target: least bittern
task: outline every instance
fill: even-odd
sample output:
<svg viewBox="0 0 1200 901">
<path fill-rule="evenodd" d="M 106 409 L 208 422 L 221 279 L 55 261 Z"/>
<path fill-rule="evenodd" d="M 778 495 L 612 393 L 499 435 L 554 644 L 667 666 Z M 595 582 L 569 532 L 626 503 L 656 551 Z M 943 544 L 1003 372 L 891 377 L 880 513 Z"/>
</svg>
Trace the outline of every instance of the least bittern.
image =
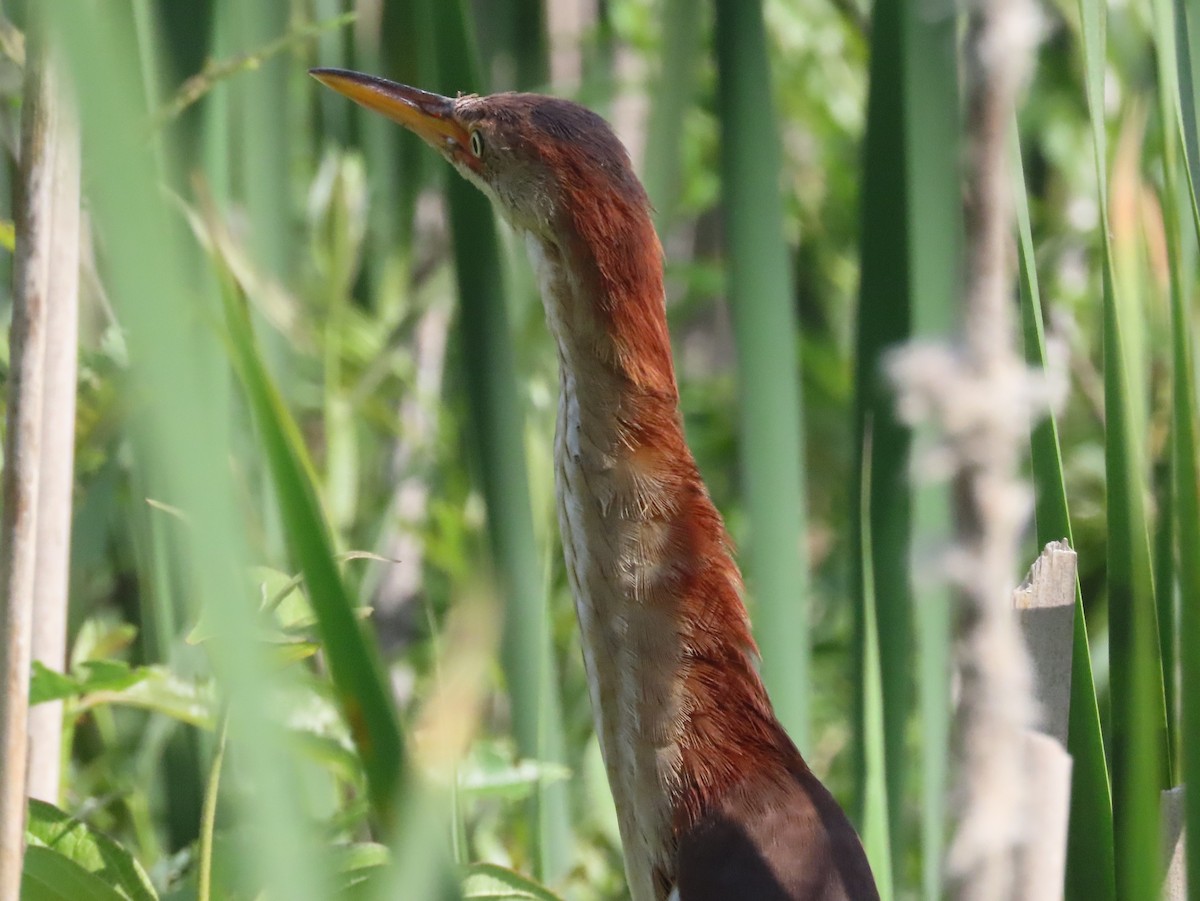
<svg viewBox="0 0 1200 901">
<path fill-rule="evenodd" d="M 756 650 L 728 537 L 683 436 L 665 312 L 661 247 L 649 215 L 648 199 L 620 142 L 602 117 L 575 103 L 542 95 L 510 93 L 452 99 L 359 73 L 319 68 L 311 73 L 324 84 L 415 132 L 484 192 L 527 243 L 560 359 L 560 394 L 555 455 L 559 521 L 567 573 L 575 600 L 596 726 L 619 818 L 628 884 L 633 901 L 751 901 L 868 901 L 879 897 L 861 844 L 845 815 L 805 762 L 776 719 L 754 663 Z"/>
</svg>

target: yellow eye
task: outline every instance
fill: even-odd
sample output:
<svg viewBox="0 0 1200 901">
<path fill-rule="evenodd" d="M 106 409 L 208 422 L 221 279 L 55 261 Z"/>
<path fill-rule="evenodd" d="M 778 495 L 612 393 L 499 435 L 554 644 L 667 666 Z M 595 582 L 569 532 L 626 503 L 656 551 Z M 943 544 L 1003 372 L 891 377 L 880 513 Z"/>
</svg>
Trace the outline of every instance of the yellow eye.
<svg viewBox="0 0 1200 901">
<path fill-rule="evenodd" d="M 482 157 L 484 146 L 482 134 L 479 130 L 471 131 L 470 138 L 470 148 L 475 157 Z"/>
</svg>

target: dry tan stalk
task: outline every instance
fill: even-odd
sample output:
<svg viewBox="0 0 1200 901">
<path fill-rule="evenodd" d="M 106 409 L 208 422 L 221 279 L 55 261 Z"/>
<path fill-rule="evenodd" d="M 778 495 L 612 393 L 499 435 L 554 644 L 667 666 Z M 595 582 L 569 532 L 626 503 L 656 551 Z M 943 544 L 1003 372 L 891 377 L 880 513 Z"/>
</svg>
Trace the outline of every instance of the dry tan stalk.
<svg viewBox="0 0 1200 901">
<path fill-rule="evenodd" d="M 0 898 L 17 898 L 21 871 L 28 759 L 28 706 L 33 608 L 38 571 L 39 492 L 46 449 L 43 444 L 43 413 L 46 383 L 46 351 L 54 292 L 62 287 L 58 250 L 60 176 L 72 163 L 58 156 L 64 147 L 64 119 L 55 101 L 57 93 L 54 75 L 43 54 L 31 52 L 26 71 L 20 175 L 23 200 L 18 209 L 13 321 L 10 342 L 12 360 L 5 455 L 3 520 L 0 524 L 0 637 L 0 770 Z M 77 223 L 72 252 L 77 261 L 78 190 L 68 218 Z"/>
<path fill-rule="evenodd" d="M 41 456 L 37 500 L 37 541 L 31 646 L 32 658 L 57 671 L 65 669 L 73 479 L 78 329 L 78 306 L 80 263 L 80 157 L 77 119 L 63 89 L 48 96 L 54 121 L 51 157 L 51 218 L 46 305 L 46 336 L 43 361 Z M 29 718 L 30 754 L 27 784 L 29 796 L 59 804 L 62 730 L 62 702 L 51 702 L 31 709 Z"/>
</svg>

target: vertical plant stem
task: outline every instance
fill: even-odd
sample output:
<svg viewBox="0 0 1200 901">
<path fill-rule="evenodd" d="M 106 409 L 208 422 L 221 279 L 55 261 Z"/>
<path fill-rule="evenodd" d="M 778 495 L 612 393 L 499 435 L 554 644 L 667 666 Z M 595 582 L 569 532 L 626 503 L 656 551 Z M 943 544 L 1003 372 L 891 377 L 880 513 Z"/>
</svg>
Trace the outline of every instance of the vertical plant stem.
<svg viewBox="0 0 1200 901">
<path fill-rule="evenodd" d="M 1191 874 L 1187 893 L 1190 901 L 1200 901 L 1200 440 L 1197 435 L 1197 417 L 1200 413 L 1196 392 L 1194 349 L 1194 319 L 1190 316 L 1183 284 L 1178 284 L 1184 270 L 1179 258 L 1172 267 L 1171 315 L 1173 366 L 1172 442 L 1177 524 L 1176 534 L 1181 605 L 1179 631 L 1181 702 L 1181 770 L 1189 786 L 1186 795 L 1186 871 Z M 1176 87 L 1174 117 L 1179 135 L 1195 234 L 1200 235 L 1200 133 L 1197 124 L 1195 64 L 1197 44 L 1192 37 L 1199 25 L 1200 5 L 1191 0 L 1174 0 L 1171 24 L 1159 38 L 1163 45 L 1174 34 L 1176 78 L 1168 82 Z M 1182 259 L 1182 246 L 1175 250 Z"/>
<path fill-rule="evenodd" d="M 911 322 L 907 214 L 908 188 L 905 167 L 901 29 L 904 8 L 900 0 L 878 0 L 873 12 L 861 214 L 861 269 L 855 354 L 855 445 L 857 452 L 852 498 L 853 570 L 858 648 L 868 647 L 867 601 L 871 602 L 874 621 L 884 620 L 887 630 L 877 630 L 883 703 L 884 758 L 888 777 L 883 812 L 890 826 L 898 822 L 892 812 L 902 802 L 896 775 L 905 771 L 905 728 L 911 696 L 909 688 L 911 630 L 908 563 L 911 501 L 906 474 L 910 438 L 897 420 L 879 368 L 883 349 L 907 339 Z M 870 823 L 874 817 L 873 801 L 866 789 L 866 734 L 857 741 L 860 820 Z M 858 722 L 864 725 L 868 684 L 858 679 Z M 856 669 L 861 672 L 866 662 L 860 659 Z"/>
<path fill-rule="evenodd" d="M 22 863 L 26 795 L 31 626 L 37 567 L 38 497 L 41 464 L 45 365 L 49 301 L 55 276 L 55 187 L 61 120 L 55 106 L 54 76 L 36 49 L 27 58 L 21 129 L 21 205 L 18 211 L 15 283 L 10 345 L 12 358 L 3 475 L 3 516 L 0 524 L 0 680 L 0 845 L 0 898 L 18 898 Z"/>
<path fill-rule="evenodd" d="M 955 579 L 964 606 L 959 636 L 961 754 L 958 778 L 962 804 L 949 861 L 957 898 L 1002 901 L 1016 896 L 1018 851 L 1025 839 L 1027 817 L 1025 735 L 1035 718 L 1031 669 L 1012 608 L 1021 532 L 1025 516 L 1023 487 L 1017 482 L 1018 462 L 1027 443 L 1026 370 L 1016 349 L 1009 266 L 1012 220 L 1008 133 L 1029 58 L 1032 11 L 1023 0 L 1000 0 L 969 8 L 965 46 L 968 225 L 967 281 L 961 364 L 971 392 L 994 399 L 987 410 L 979 412 L 960 442 L 955 479 L 956 519 L 961 571 Z"/>
<path fill-rule="evenodd" d="M 1200 547 L 1190 542 L 1200 526 L 1194 517 L 1199 499 L 1195 494 L 1194 383 L 1186 381 L 1192 377 L 1189 322 L 1182 238 L 1184 192 L 1180 188 L 1181 154 L 1183 150 L 1180 92 L 1172 0 L 1154 0 L 1155 48 L 1159 89 L 1157 95 L 1162 133 L 1162 190 L 1160 194 L 1169 272 L 1170 333 L 1172 348 L 1172 412 L 1170 442 L 1154 475 L 1160 501 L 1156 534 L 1156 568 L 1154 574 L 1166 719 L 1167 755 L 1166 787 L 1174 787 L 1180 763 L 1177 757 L 1182 746 L 1177 691 L 1185 689 L 1177 679 L 1180 657 L 1177 606 L 1186 595 L 1176 591 L 1200 563 L 1185 559 L 1185 554 Z M 1193 493 L 1190 499 L 1183 495 L 1189 488 Z M 1190 455 L 1179 460 L 1180 453 Z"/>
<path fill-rule="evenodd" d="M 1112 261 L 1107 188 L 1107 157 L 1104 112 L 1105 48 L 1105 9 L 1100 0 L 1080 0 L 1085 71 L 1099 197 L 1104 319 L 1103 351 L 1106 424 L 1105 439 L 1111 680 L 1112 692 L 1113 802 L 1117 898 L 1151 898 L 1158 892 L 1159 794 L 1168 771 L 1163 678 L 1158 650 L 1158 633 L 1142 487 L 1140 436 L 1130 394 L 1122 320 L 1126 314 L 1117 297 Z"/>
<path fill-rule="evenodd" d="M 521 90 L 536 90 L 546 88 L 549 76 L 549 56 L 547 22 L 544 0 L 510 0 L 512 11 L 512 33 L 514 38 L 512 46 L 516 65 L 516 89 Z"/>
<path fill-rule="evenodd" d="M 886 774 L 887 770 L 883 723 L 883 693 L 880 679 L 879 636 L 875 612 L 875 588 L 872 569 L 873 551 L 869 528 L 870 482 L 870 435 L 868 429 L 867 445 L 861 457 L 864 469 L 860 476 L 863 489 L 861 517 L 862 527 L 861 558 L 863 590 L 862 670 L 863 715 L 862 732 L 864 767 L 862 840 L 871 865 L 882 901 L 890 901 L 894 894 L 891 838 L 889 833 Z"/>
<path fill-rule="evenodd" d="M 761 0 L 716 0 L 715 40 L 718 69 L 718 113 L 721 124 L 721 167 L 726 238 L 728 243 L 728 296 L 738 349 L 740 467 L 750 529 L 746 569 L 756 613 L 756 632 L 763 654 L 763 675 L 781 721 L 802 751 L 811 751 L 809 731 L 810 659 L 808 566 L 804 543 L 806 507 L 798 338 L 791 267 L 783 231 L 783 212 L 779 188 L 780 146 L 773 105 Z"/>
<path fill-rule="evenodd" d="M 80 174 L 79 141 L 74 114 L 61 89 L 61 80 L 56 73 L 48 90 L 38 102 L 47 104 L 53 145 L 47 147 L 50 187 L 48 218 L 50 248 L 49 271 L 45 298 L 46 336 L 43 358 L 43 390 L 36 522 L 37 526 L 31 647 L 32 658 L 57 671 L 65 669 L 69 586 L 75 420 L 80 222 Z M 29 716 L 30 758 L 27 784 L 30 796 L 58 805 L 62 756 L 62 703 L 54 701 L 32 709 Z"/>
<path fill-rule="evenodd" d="M 941 579 L 926 577 L 910 582 L 908 554 L 927 559 L 931 548 L 942 546 L 951 533 L 951 493 L 946 485 L 926 480 L 912 488 L 911 525 L 900 517 L 908 515 L 907 487 L 891 484 L 888 495 L 873 498 L 873 528 L 885 528 L 894 547 L 876 554 L 876 566 L 887 566 L 888 578 L 897 579 L 877 601 L 880 642 L 885 699 L 897 709 L 886 711 L 889 805 L 893 860 L 903 860 L 909 849 L 904 800 L 909 771 L 906 752 L 911 670 L 915 668 L 922 737 L 920 758 L 922 890 L 925 899 L 942 898 L 951 721 L 950 692 L 952 609 L 949 589 Z M 903 229 L 909 236 L 905 269 L 913 337 L 923 341 L 944 339 L 953 328 L 962 288 L 962 214 L 957 5 L 951 0 L 936 3 L 902 3 L 903 103 L 901 174 L 905 184 Z M 903 452 L 895 461 L 874 460 L 874 477 L 909 480 L 909 457 Z M 892 301 L 889 272 L 874 273 L 871 315 Z M 927 445 L 932 439 L 929 424 L 916 428 L 917 443 Z M 882 398 L 891 419 L 891 397 Z M 873 547 L 879 547 L 879 532 L 872 532 Z M 911 548 L 907 531 L 911 527 L 916 543 Z M 906 439 L 892 436 L 899 449 Z M 878 568 L 874 584 L 884 584 Z M 897 511 L 889 508 L 893 497 L 899 504 Z M 886 182 L 875 189 L 892 190 Z M 912 583 L 917 595 L 908 595 Z"/>
<path fill-rule="evenodd" d="M 414 212 L 424 170 L 426 150 L 416 136 L 377 115 L 355 106 L 351 111 L 358 119 L 371 199 L 365 259 L 377 313 L 386 318 L 396 317 L 400 299 L 406 302 L 413 261 L 410 256 Z M 432 69 L 431 53 L 422 52 L 417 0 L 382 3 L 377 22 L 364 15 L 368 0 L 359 0 L 356 27 L 356 66 L 406 84 L 423 84 L 422 68 L 428 74 Z M 403 280 L 399 286 L 392 284 L 392 274 L 398 258 Z"/>
<path fill-rule="evenodd" d="M 696 88 L 702 21 L 694 0 L 666 0 L 662 14 L 663 49 L 661 66 L 657 78 L 652 111 L 648 123 L 647 151 L 643 164 L 643 180 L 654 210 L 656 228 L 663 237 L 672 222 L 682 186 L 684 122 Z"/>
<path fill-rule="evenodd" d="M 216 813 L 221 776 L 227 740 L 228 724 L 228 713 L 223 710 L 220 717 L 217 730 L 217 737 L 205 792 L 200 825 L 197 855 L 197 901 L 210 901 L 212 888 L 213 841 L 215 831 Z"/>
<path fill-rule="evenodd" d="M 1073 760 L 1065 897 L 1070 901 L 1112 901 L 1115 897 L 1111 787 L 1097 701 L 1082 595 L 1077 577 L 1071 672 L 1071 689 L 1067 749 Z M 1038 547 L 1065 538 L 1074 547 L 1056 417 L 1052 413 L 1034 427 L 1030 440 L 1035 499 L 1035 518 Z M 1021 302 L 1027 362 L 1046 372 L 1048 364 L 1029 211 L 1019 146 L 1014 128 L 1013 156 L 1017 177 L 1015 192 L 1021 278 Z"/>
<path fill-rule="evenodd" d="M 251 238 L 257 260 L 271 277 L 285 279 L 291 254 L 288 237 L 290 230 L 279 225 L 291 221 L 289 178 L 292 151 L 289 143 L 288 60 L 287 55 L 276 55 L 258 66 L 245 81 L 242 114 L 242 194 L 251 222 Z M 288 7 L 286 0 L 261 0 L 261 2 L 234 4 L 238 32 L 243 36 L 245 52 L 267 44 L 287 31 Z"/>
<path fill-rule="evenodd" d="M 213 83 L 203 102 L 203 123 L 201 130 L 203 170 L 207 189 L 219 209 L 226 212 L 233 194 L 232 131 L 235 115 L 231 86 L 223 80 Z M 236 14 L 227 0 L 213 0 L 212 19 L 212 31 L 209 42 L 210 52 L 213 59 L 228 59 L 234 53 L 234 19 Z"/>
<path fill-rule="evenodd" d="M 882 687 L 887 786 L 886 810 L 894 860 L 904 860 L 909 842 L 904 815 L 909 776 L 909 722 L 915 668 L 921 708 L 921 830 L 923 898 L 940 898 L 945 815 L 949 700 L 949 611 L 947 591 L 933 578 L 923 581 L 918 602 L 913 602 L 909 560 L 914 532 L 921 546 L 943 541 L 949 527 L 949 499 L 944 485 L 909 486 L 909 431 L 898 421 L 881 363 L 886 351 L 916 333 L 928 339 L 948 334 L 959 287 L 961 233 L 961 191 L 958 179 L 958 82 L 955 43 L 956 10 L 952 1 L 917 5 L 896 0 L 881 0 L 874 10 L 862 205 L 862 264 L 855 371 L 855 445 L 870 457 L 855 467 L 855 562 L 868 535 Z M 866 566 L 858 562 L 854 571 L 858 629 L 865 632 Z M 869 498 L 862 497 L 869 481 Z"/>
</svg>

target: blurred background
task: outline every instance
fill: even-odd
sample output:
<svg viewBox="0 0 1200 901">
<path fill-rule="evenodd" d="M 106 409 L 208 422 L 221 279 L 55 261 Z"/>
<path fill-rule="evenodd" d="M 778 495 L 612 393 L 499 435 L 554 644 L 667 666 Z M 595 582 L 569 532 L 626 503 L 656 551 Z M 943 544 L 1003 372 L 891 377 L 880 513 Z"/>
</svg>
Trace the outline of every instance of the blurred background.
<svg viewBox="0 0 1200 901">
<path fill-rule="evenodd" d="M 85 216 L 69 638 L 72 672 L 61 806 L 112 836 L 143 865 L 161 898 L 196 896 L 206 790 L 216 802 L 212 894 L 223 897 L 330 897 L 386 870 L 407 899 L 446 895 L 445 861 L 510 866 L 568 899 L 616 899 L 625 895 L 616 822 L 595 737 L 555 518 L 552 457 L 557 361 L 522 245 L 426 146 L 308 78 L 309 66 L 351 67 L 444 93 L 534 90 L 576 99 L 610 118 L 651 196 L 666 258 L 667 302 L 688 440 L 740 551 L 771 693 L 809 762 L 861 826 L 887 898 L 937 897 L 946 808 L 950 609 L 936 575 L 938 553 L 953 531 L 946 487 L 910 480 L 909 437 L 892 419 L 881 355 L 898 340 L 951 334 L 956 321 L 961 225 L 954 5 L 883 0 L 769 0 L 745 5 L 669 0 L 108 0 L 50 20 L 76 86 L 83 127 Z M 1052 360 L 1071 387 L 1056 416 L 1059 459 L 1033 459 L 1040 506 L 1024 540 L 1027 564 L 1053 533 L 1044 485 L 1064 484 L 1095 681 L 1074 687 L 1104 730 L 1089 746 L 1108 835 L 1073 837 L 1074 899 L 1112 897 L 1113 835 L 1104 750 L 1123 740 L 1109 713 L 1110 662 L 1129 650 L 1110 625 L 1106 453 L 1114 440 L 1136 449 L 1128 474 L 1154 570 L 1164 751 L 1182 748 L 1177 618 L 1191 596 L 1180 586 L 1179 480 L 1171 474 L 1177 411 L 1171 289 L 1177 288 L 1187 349 L 1195 336 L 1195 228 L 1181 140 L 1195 116 L 1177 118 L 1176 48 L 1190 43 L 1170 3 L 1040 3 L 1041 39 L 1018 120 L 1031 241 L 1021 258 L 1026 315 L 1044 315 Z M 28 4 L 7 0 L 0 44 L 1 199 L 14 185 Z M 394 740 L 394 756 L 364 764 L 345 700 L 359 690 L 339 660 L 360 661 L 366 683 L 383 675 L 397 713 L 365 706 Z M 1121 314 L 1132 419 L 1117 438 L 1108 433 L 1103 314 L 1111 305 Z M 792 429 L 774 462 L 742 400 L 756 355 Z M 367 784 L 385 766 L 436 774 L 420 789 L 408 777 L 389 856 Z M 365 621 L 371 653 L 327 647 L 343 600 Z M 229 750 L 218 789 L 212 764 L 229 719 Z M 758 219 L 768 238 L 739 245 L 737 227 Z M 313 595 L 316 570 L 333 575 L 330 605 Z M 753 472 L 792 473 L 755 496 Z M 1179 781 L 1177 754 L 1156 777 L 1164 788 Z M 770 347 L 748 318 L 762 304 Z"/>
</svg>

